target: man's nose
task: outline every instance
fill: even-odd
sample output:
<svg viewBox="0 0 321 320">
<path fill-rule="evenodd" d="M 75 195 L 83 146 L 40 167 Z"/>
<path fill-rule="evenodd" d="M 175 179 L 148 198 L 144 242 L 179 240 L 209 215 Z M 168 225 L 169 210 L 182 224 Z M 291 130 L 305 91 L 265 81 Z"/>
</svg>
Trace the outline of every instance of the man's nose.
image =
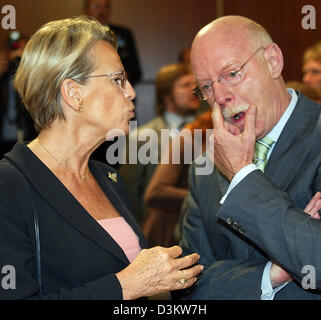
<svg viewBox="0 0 321 320">
<path fill-rule="evenodd" d="M 309 84 L 311 83 L 312 79 L 312 73 L 310 72 L 306 72 L 303 77 L 303 79 L 302 79 L 304 83 Z"/>
<path fill-rule="evenodd" d="M 213 91 L 214 91 L 213 95 L 216 103 L 220 104 L 218 105 L 223 105 L 231 101 L 232 101 L 232 96 L 230 88 L 221 84 L 217 81 L 213 83 Z"/>
</svg>

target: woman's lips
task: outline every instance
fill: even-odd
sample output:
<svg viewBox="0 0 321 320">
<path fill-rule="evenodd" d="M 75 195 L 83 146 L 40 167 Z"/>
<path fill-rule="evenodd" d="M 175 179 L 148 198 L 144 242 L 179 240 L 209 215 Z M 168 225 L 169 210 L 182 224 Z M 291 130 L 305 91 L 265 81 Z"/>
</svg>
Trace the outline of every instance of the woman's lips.
<svg viewBox="0 0 321 320">
<path fill-rule="evenodd" d="M 132 119 L 133 118 L 135 117 L 135 111 L 134 110 L 130 110 L 129 113 Z"/>
</svg>

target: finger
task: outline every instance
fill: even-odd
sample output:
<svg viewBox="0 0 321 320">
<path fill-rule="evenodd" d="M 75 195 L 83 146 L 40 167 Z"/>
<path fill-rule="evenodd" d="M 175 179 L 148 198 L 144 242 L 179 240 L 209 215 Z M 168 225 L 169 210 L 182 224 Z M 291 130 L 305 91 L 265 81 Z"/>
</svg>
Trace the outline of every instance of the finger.
<svg viewBox="0 0 321 320">
<path fill-rule="evenodd" d="M 197 280 L 197 278 L 195 277 L 191 279 L 185 279 L 188 281 L 185 283 L 180 283 L 178 280 L 175 282 L 176 286 L 172 289 L 171 287 L 171 290 L 180 290 L 185 289 L 193 285 Z"/>
<path fill-rule="evenodd" d="M 304 207 L 304 212 L 308 214 L 310 214 L 310 212 L 314 206 L 317 201 L 318 200 L 313 197 L 309 202 L 305 208 Z"/>
<path fill-rule="evenodd" d="M 201 273 L 204 268 L 202 265 L 197 265 L 187 269 L 181 270 L 179 270 L 183 272 L 183 274 L 184 278 L 189 279 L 196 277 Z"/>
<path fill-rule="evenodd" d="M 246 136 L 254 137 L 255 140 L 256 123 L 256 119 L 257 111 L 256 105 L 250 105 L 246 113 L 244 125 L 244 128 L 243 135 Z"/>
<path fill-rule="evenodd" d="M 311 210 L 314 206 L 318 199 L 320 198 L 321 192 L 318 191 L 312 198 L 309 202 L 304 210 L 307 214 L 308 213 L 307 211 Z"/>
<path fill-rule="evenodd" d="M 317 192 L 312 198 L 307 205 L 304 210 L 304 212 L 308 213 L 309 214 L 312 209 L 316 206 L 316 204 L 320 198 L 321 194 L 321 192 Z M 317 211 L 321 209 L 319 207 Z"/>
<path fill-rule="evenodd" d="M 178 269 L 183 269 L 193 265 L 199 260 L 200 256 L 196 253 L 189 255 L 182 258 L 176 259 L 175 262 L 175 267 Z"/>
<path fill-rule="evenodd" d="M 212 116 L 213 128 L 217 130 L 218 129 L 225 129 L 224 123 L 224 119 L 221 108 L 217 103 L 214 103 Z"/>
<path fill-rule="evenodd" d="M 229 133 L 230 133 L 235 136 L 239 135 L 241 132 L 241 130 L 236 126 L 226 121 L 224 123 L 225 127 Z"/>
<path fill-rule="evenodd" d="M 313 208 L 311 210 L 311 217 L 316 218 L 319 216 L 319 211 L 321 208 L 321 200 L 319 199 L 318 199 L 315 204 Z"/>
<path fill-rule="evenodd" d="M 204 266 L 198 265 L 192 268 L 183 270 L 179 270 L 175 278 L 176 280 L 177 288 L 180 289 L 189 287 L 197 281 L 197 277 L 202 271 Z"/>
<path fill-rule="evenodd" d="M 167 252 L 170 257 L 172 258 L 176 258 L 180 256 L 183 252 L 182 248 L 178 246 L 171 246 L 173 247 L 165 248 L 164 248 Z"/>
</svg>

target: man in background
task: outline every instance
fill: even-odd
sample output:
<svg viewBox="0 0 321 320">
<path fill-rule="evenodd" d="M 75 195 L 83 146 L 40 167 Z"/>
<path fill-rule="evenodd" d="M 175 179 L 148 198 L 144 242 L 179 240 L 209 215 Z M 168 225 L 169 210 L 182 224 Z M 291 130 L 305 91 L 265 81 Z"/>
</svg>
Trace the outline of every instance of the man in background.
<svg viewBox="0 0 321 320">
<path fill-rule="evenodd" d="M 109 23 L 112 10 L 112 0 L 85 0 L 85 4 L 84 7 L 86 15 L 91 16 L 104 25 L 108 25 L 115 35 L 118 47 L 117 51 L 121 59 L 131 85 L 135 86 L 141 79 L 142 75 L 139 60 L 133 35 L 131 31 L 127 28 Z M 98 160 L 102 162 L 108 162 L 106 158 L 106 152 L 109 146 L 113 144 L 117 139 L 114 141 L 106 141 L 99 146 L 92 155 L 92 159 Z M 113 167 L 120 168 L 117 164 Z"/>
<path fill-rule="evenodd" d="M 303 56 L 303 65 L 302 70 L 303 76 L 302 81 L 312 87 L 321 90 L 321 41 L 319 41 L 312 46 L 306 49 Z"/>
<path fill-rule="evenodd" d="M 18 31 L 16 30 L 9 33 L 7 41 L 7 49 L 1 52 L 0 53 L 0 158 L 2 158 L 4 154 L 11 150 L 14 145 L 17 141 L 32 140 L 36 135 L 36 131 L 34 127 L 33 122 L 29 114 L 23 105 L 19 96 L 13 87 L 12 82 L 28 39 Z"/>
<path fill-rule="evenodd" d="M 117 51 L 120 57 L 126 71 L 128 75 L 128 79 L 133 86 L 138 83 L 141 79 L 142 74 L 139 61 L 135 43 L 133 35 L 131 31 L 127 28 L 109 23 L 110 18 L 112 11 L 112 0 L 85 0 L 85 13 L 88 15 L 93 17 L 101 23 L 110 27 L 117 37 L 118 49 Z"/>
</svg>

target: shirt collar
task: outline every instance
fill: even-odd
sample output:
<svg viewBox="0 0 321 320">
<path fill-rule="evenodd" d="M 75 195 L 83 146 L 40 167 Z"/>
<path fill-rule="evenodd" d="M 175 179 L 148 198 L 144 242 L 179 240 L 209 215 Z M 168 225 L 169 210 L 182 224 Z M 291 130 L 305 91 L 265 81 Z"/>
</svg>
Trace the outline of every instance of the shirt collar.
<svg viewBox="0 0 321 320">
<path fill-rule="evenodd" d="M 278 122 L 274 127 L 267 135 L 269 138 L 276 142 L 281 134 L 284 128 L 294 109 L 298 100 L 298 97 L 296 93 L 292 88 L 287 89 L 291 96 L 291 100 L 290 103 L 282 116 Z"/>
<path fill-rule="evenodd" d="M 184 117 L 181 116 L 170 111 L 165 111 L 163 116 L 167 125 L 169 129 L 178 128 L 183 124 L 181 123 L 187 123 L 191 122 L 195 120 L 195 116 L 191 115 Z"/>
</svg>

